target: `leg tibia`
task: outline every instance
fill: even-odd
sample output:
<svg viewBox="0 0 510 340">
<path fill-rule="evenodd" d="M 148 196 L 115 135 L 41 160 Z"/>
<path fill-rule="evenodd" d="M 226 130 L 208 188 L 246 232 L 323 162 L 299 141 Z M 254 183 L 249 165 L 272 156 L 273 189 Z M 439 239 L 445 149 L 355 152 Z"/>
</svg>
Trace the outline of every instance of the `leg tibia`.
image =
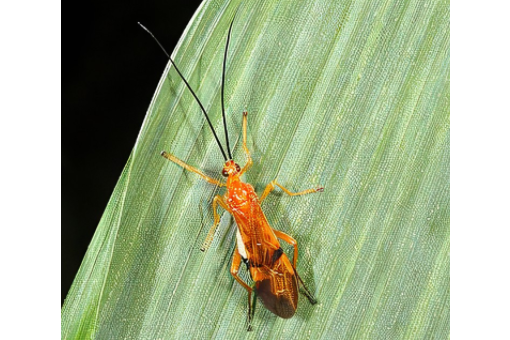
<svg viewBox="0 0 510 340">
<path fill-rule="evenodd" d="M 230 271 L 235 280 L 240 284 L 247 290 L 248 294 L 248 331 L 251 331 L 251 321 L 252 315 L 251 298 L 252 288 L 238 276 L 238 271 L 240 266 L 241 260 L 241 256 L 239 252 L 237 247 L 235 248 L 234 254 L 232 263 Z"/>
<path fill-rule="evenodd" d="M 214 238 L 214 235 L 216 231 L 216 229 L 220 221 L 220 216 L 217 212 L 217 204 L 219 204 L 226 210 L 230 212 L 229 208 L 228 207 L 224 202 L 221 196 L 217 195 L 216 195 L 213 200 L 213 207 L 214 221 L 213 225 L 210 229 L 204 242 L 201 248 L 201 251 L 206 251 L 210 246 Z"/>
<path fill-rule="evenodd" d="M 322 192 L 323 188 L 321 187 L 312 189 L 308 189 L 300 192 L 295 193 L 290 191 L 281 185 L 275 180 L 274 180 L 268 184 L 265 189 L 259 200 L 260 200 L 261 203 L 267 196 L 270 192 L 274 190 L 275 186 L 275 185 L 279 187 L 286 193 L 291 196 L 305 195 L 306 194 L 317 192 Z"/>
<path fill-rule="evenodd" d="M 245 165 L 241 170 L 241 174 L 245 173 L 252 165 L 253 164 L 251 156 L 249 150 L 247 146 L 247 115 L 248 115 L 247 111 L 243 111 L 243 148 L 245 152 L 247 160 L 246 164 Z"/>
</svg>

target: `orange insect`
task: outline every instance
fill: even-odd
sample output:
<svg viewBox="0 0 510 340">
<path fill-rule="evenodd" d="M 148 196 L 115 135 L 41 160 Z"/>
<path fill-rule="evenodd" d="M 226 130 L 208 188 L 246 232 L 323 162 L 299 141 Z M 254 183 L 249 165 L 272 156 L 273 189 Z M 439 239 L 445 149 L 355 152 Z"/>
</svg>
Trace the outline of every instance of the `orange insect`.
<svg viewBox="0 0 510 340">
<path fill-rule="evenodd" d="M 310 189 L 295 193 L 290 191 L 274 180 L 268 184 L 259 198 L 252 185 L 242 181 L 241 177 L 253 164 L 250 153 L 246 145 L 247 135 L 247 112 L 243 111 L 243 147 L 247 160 L 246 164 L 241 168 L 232 158 L 226 126 L 224 104 L 224 90 L 225 68 L 229 42 L 233 23 L 232 19 L 228 33 L 223 62 L 221 96 L 223 123 L 225 129 L 227 156 L 218 138 L 203 106 L 194 92 L 169 55 L 153 34 L 140 24 L 155 40 L 167 56 L 197 101 L 201 108 L 225 160 L 222 175 L 227 178 L 226 183 L 214 179 L 206 175 L 201 171 L 187 164 L 173 155 L 164 151 L 160 154 L 165 158 L 198 175 L 208 182 L 217 186 L 228 188 L 223 196 L 218 195 L 214 197 L 213 204 L 214 222 L 201 249 L 203 252 L 210 246 L 220 219 L 217 209 L 218 204 L 233 216 L 237 226 L 236 238 L 237 242 L 230 271 L 232 275 L 248 292 L 248 330 L 251 330 L 251 321 L 254 310 L 252 306 L 252 292 L 256 293 L 266 308 L 275 314 L 283 318 L 289 318 L 293 316 L 296 310 L 298 301 L 298 287 L 300 283 L 304 289 L 304 293 L 312 304 L 316 303 L 315 298 L 306 287 L 296 271 L 298 252 L 297 241 L 289 235 L 271 228 L 261 208 L 261 204 L 270 192 L 277 186 L 290 196 L 294 196 L 323 191 L 323 188 Z M 241 260 L 245 263 L 255 284 L 255 288 L 249 285 L 238 276 Z M 280 246 L 278 239 L 285 241 L 294 247 L 293 261 L 291 262 Z"/>
</svg>

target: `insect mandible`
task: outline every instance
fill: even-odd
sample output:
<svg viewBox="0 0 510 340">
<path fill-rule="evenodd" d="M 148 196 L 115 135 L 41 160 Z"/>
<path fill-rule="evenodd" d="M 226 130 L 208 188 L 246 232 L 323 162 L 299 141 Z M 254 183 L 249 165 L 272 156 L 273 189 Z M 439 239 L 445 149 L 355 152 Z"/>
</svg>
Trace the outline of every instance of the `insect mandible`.
<svg viewBox="0 0 510 340">
<path fill-rule="evenodd" d="M 261 204 L 264 200 L 277 186 L 290 196 L 295 196 L 324 191 L 322 187 L 296 192 L 291 192 L 275 180 L 268 184 L 260 197 L 256 193 L 252 185 L 242 181 L 241 177 L 253 164 L 250 152 L 247 146 L 247 111 L 243 111 L 242 127 L 243 141 L 242 146 L 246 156 L 247 162 L 242 168 L 233 160 L 230 148 L 226 123 L 224 103 L 224 93 L 225 73 L 228 49 L 234 19 L 232 19 L 228 32 L 222 67 L 221 100 L 223 123 L 225 132 L 227 155 L 220 142 L 204 107 L 193 90 L 162 45 L 149 30 L 139 23 L 142 28 L 150 34 L 166 55 L 200 106 L 225 160 L 222 174 L 226 179 L 226 183 L 215 179 L 208 176 L 198 169 L 184 162 L 170 153 L 163 151 L 160 155 L 185 169 L 198 175 L 211 184 L 227 189 L 224 195 L 216 195 L 212 203 L 214 218 L 214 222 L 200 250 L 204 251 L 210 246 L 220 219 L 217 209 L 219 205 L 233 216 L 237 226 L 236 237 L 237 244 L 234 253 L 230 271 L 235 280 L 248 291 L 248 330 L 252 330 L 251 323 L 254 311 L 252 307 L 252 293 L 256 294 L 266 308 L 278 316 L 284 318 L 291 318 L 295 313 L 298 301 L 298 286 L 302 285 L 304 293 L 310 302 L 315 305 L 316 300 L 300 278 L 297 272 L 298 245 L 296 240 L 283 232 L 273 229 L 269 224 L 261 208 Z M 250 286 L 238 276 L 241 260 L 245 263 L 254 282 L 254 287 Z M 280 247 L 279 238 L 293 246 L 294 250 L 292 263 Z"/>
</svg>

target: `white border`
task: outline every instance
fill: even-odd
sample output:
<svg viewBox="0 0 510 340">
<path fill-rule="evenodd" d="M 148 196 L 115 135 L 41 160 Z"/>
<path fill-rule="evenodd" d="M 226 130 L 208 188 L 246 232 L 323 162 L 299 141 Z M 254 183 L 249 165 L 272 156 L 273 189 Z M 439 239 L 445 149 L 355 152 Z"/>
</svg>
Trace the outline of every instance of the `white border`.
<svg viewBox="0 0 510 340">
<path fill-rule="evenodd" d="M 1 220 L 0 226 L 2 243 L 0 249 L 2 274 L 0 299 L 2 303 L 2 339 L 54 339 L 60 336 L 60 272 L 60 179 L 61 155 L 60 151 L 61 107 L 61 37 L 61 3 L 56 1 L 1 1 L 0 10 L 3 15 L 0 24 L 1 51 L 0 56 L 0 190 L 2 199 L 0 212 Z"/>
<path fill-rule="evenodd" d="M 510 185 L 510 140 L 510 107 L 509 102 L 510 50 L 508 46 L 509 22 L 509 6 L 504 2 L 454 1 L 451 11 L 452 32 L 451 93 L 451 239 L 451 339 L 501 339 L 509 337 L 508 320 L 509 289 L 510 285 L 509 264 L 510 221 L 507 215 L 510 205 L 509 195 Z"/>
</svg>

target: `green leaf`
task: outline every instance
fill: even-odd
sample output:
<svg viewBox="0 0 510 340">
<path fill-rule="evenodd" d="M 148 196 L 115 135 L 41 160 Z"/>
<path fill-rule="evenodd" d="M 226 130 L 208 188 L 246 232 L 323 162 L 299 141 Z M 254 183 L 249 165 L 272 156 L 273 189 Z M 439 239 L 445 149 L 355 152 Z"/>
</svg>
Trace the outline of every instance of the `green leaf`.
<svg viewBox="0 0 510 340">
<path fill-rule="evenodd" d="M 233 27 L 226 77 L 227 121 L 236 160 L 243 166 L 245 159 L 241 146 L 242 109 L 248 109 L 248 142 L 255 164 L 245 178 L 260 194 L 266 184 L 275 178 L 290 190 L 298 191 L 322 185 L 325 192 L 290 198 L 278 189 L 262 205 L 271 226 L 293 236 L 299 244 L 298 272 L 320 302 L 313 306 L 301 295 L 296 315 L 288 321 L 277 317 L 258 304 L 251 333 L 246 333 L 247 293 L 228 273 L 235 244 L 235 225 L 229 214 L 221 210 L 222 220 L 211 248 L 205 253 L 198 251 L 213 221 L 211 201 L 221 190 L 159 156 L 164 149 L 219 180 L 224 161 L 198 106 L 172 67 L 166 69 L 133 149 L 62 309 L 62 338 L 71 339 L 351 339 L 449 339 L 449 1 L 260 1 L 216 0 L 204 2 L 191 21 L 173 55 L 176 62 L 208 110 L 219 137 L 223 140 L 220 103 L 221 66 L 227 31 L 235 10 L 239 7 Z M 283 244 L 284 250 L 291 256 L 293 248 Z M 243 266 L 242 278 L 250 280 Z"/>
</svg>

